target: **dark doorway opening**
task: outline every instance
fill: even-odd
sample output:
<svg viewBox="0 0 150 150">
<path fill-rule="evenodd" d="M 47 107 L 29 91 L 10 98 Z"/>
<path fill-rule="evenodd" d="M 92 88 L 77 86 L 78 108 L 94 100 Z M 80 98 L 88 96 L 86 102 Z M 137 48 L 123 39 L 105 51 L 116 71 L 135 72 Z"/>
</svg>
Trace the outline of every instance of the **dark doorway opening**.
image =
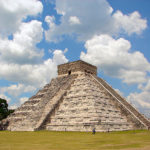
<svg viewBox="0 0 150 150">
<path fill-rule="evenodd" d="M 69 70 L 68 73 L 68 75 L 71 75 L 71 70 Z"/>
</svg>

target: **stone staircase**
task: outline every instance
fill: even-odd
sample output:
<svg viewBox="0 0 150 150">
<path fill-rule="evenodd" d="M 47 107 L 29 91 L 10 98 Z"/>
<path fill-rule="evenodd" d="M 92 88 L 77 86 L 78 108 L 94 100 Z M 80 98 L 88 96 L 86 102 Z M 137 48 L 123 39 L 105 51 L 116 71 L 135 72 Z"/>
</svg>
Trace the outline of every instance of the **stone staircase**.
<svg viewBox="0 0 150 150">
<path fill-rule="evenodd" d="M 91 131 L 95 127 L 97 132 L 106 131 L 118 131 L 138 129 L 150 129 L 150 122 L 142 115 L 122 97 L 108 84 L 102 79 L 97 77 L 97 67 L 87 63 L 79 60 L 79 61 L 72 62 L 64 64 L 58 66 L 58 77 L 54 79 L 42 89 L 37 92 L 35 96 L 33 96 L 27 101 L 18 108 L 15 112 L 5 119 L 0 122 L 0 130 L 23 131 L 32 131 L 44 129 L 48 130 L 63 131 Z"/>
<path fill-rule="evenodd" d="M 65 77 L 61 77 L 53 79 L 52 79 L 51 83 L 46 85 L 42 90 L 39 90 L 35 96 L 33 96 L 20 107 L 12 114 L 6 119 L 1 123 L 4 125 L 7 130 L 16 131 L 33 131 L 40 127 L 44 119 L 44 117 L 43 113 L 45 113 L 45 109 L 49 103 L 54 103 L 54 97 L 57 95 L 61 95 L 59 94 L 58 93 L 63 90 L 61 89 L 65 90 L 65 87 L 69 86 L 69 83 L 70 85 L 73 79 L 74 81 L 75 76 L 63 76 Z M 57 100 L 56 99 L 55 105 L 57 104 Z M 53 109 L 55 108 L 53 104 Z M 65 94 L 63 93 L 61 92 L 61 94 Z M 52 107 L 51 110 L 52 112 Z"/>
<path fill-rule="evenodd" d="M 49 101 L 45 107 L 43 113 L 42 111 L 42 115 L 40 119 L 36 125 L 35 130 L 39 130 L 44 128 L 48 117 L 50 117 L 58 106 L 59 106 L 67 92 L 67 91 L 70 87 L 72 83 L 73 85 L 74 80 L 77 76 L 78 75 L 74 75 L 72 76 L 70 75 L 66 83 L 64 84 L 63 85 L 59 91 L 51 100 L 52 101 Z"/>
<path fill-rule="evenodd" d="M 47 130 L 64 131 L 92 131 L 93 126 L 96 127 L 97 132 L 98 131 L 108 131 L 129 130 L 133 129 L 133 124 L 132 122 L 128 122 L 127 117 L 121 113 L 120 109 L 116 107 L 116 105 L 113 101 L 113 100 L 104 89 L 99 89 L 99 85 L 94 83 L 96 82 L 89 76 L 87 76 L 83 74 L 77 77 L 66 94 L 63 98 L 63 100 L 60 106 L 56 109 L 55 108 L 55 113 L 50 116 L 45 125 Z"/>
<path fill-rule="evenodd" d="M 91 75 L 100 86 L 103 86 L 104 90 L 105 88 L 109 94 L 116 100 L 120 103 L 120 107 L 128 117 L 128 119 L 133 121 L 133 123 L 134 121 L 138 129 L 141 126 L 142 129 L 144 125 L 144 128 L 148 128 L 146 129 L 150 128 L 150 121 L 137 111 L 138 110 L 131 105 L 122 97 L 107 83 L 102 79 L 98 77 Z"/>
</svg>

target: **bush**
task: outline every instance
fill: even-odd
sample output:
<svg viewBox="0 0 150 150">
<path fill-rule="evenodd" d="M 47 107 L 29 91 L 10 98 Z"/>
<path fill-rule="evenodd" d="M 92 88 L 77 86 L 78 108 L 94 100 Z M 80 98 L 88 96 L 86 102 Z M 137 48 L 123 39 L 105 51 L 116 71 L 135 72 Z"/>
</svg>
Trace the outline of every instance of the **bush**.
<svg viewBox="0 0 150 150">
<path fill-rule="evenodd" d="M 0 98 L 0 120 L 5 119 L 9 114 L 14 112 L 15 111 L 10 109 L 9 111 L 7 101 L 4 99 Z"/>
</svg>

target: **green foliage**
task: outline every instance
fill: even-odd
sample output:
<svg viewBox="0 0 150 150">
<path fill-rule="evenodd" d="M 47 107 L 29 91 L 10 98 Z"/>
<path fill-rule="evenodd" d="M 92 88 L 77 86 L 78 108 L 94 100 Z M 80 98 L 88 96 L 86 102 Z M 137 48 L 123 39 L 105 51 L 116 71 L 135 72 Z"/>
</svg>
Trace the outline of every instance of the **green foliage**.
<svg viewBox="0 0 150 150">
<path fill-rule="evenodd" d="M 7 101 L 4 99 L 0 98 L 0 120 L 1 120 L 7 117 L 9 114 L 14 112 L 15 111 L 10 109 L 9 111 Z"/>
<path fill-rule="evenodd" d="M 6 100 L 5 99 L 1 99 L 0 97 L 0 120 L 4 119 L 5 118 L 9 115 L 8 105 Z"/>
<path fill-rule="evenodd" d="M 9 110 L 9 114 L 8 115 L 14 112 L 16 110 L 10 109 Z"/>
</svg>

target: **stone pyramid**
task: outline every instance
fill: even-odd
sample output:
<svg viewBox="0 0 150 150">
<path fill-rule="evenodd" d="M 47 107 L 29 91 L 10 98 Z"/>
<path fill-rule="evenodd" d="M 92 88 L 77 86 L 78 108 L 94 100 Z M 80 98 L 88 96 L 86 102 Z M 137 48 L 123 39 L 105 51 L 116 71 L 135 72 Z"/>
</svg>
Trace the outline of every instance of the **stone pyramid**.
<svg viewBox="0 0 150 150">
<path fill-rule="evenodd" d="M 1 128 L 6 130 L 17 131 L 32 131 L 46 129 L 46 130 L 63 131 L 90 131 L 94 128 L 96 128 L 96 131 L 117 131 L 139 129 L 149 129 L 150 123 L 147 118 L 146 118 L 141 114 L 113 89 L 107 82 L 97 76 L 97 68 L 94 66 L 83 61 L 79 60 L 79 61 L 72 62 L 64 64 L 58 66 L 58 78 L 52 79 L 49 84 L 45 85 L 43 89 L 38 91 L 36 95 L 32 97 L 22 105 L 12 114 L 6 119 L 1 122 Z"/>
</svg>

